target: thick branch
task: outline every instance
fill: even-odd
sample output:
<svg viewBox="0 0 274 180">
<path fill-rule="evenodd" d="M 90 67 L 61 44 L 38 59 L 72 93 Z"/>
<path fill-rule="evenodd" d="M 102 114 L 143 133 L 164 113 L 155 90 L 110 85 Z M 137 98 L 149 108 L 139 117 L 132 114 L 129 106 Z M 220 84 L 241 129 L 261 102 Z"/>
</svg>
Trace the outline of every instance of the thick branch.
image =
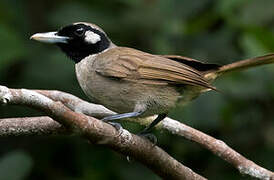
<svg viewBox="0 0 274 180">
<path fill-rule="evenodd" d="M 101 105 L 90 103 L 79 98 L 75 96 L 68 93 L 63 92 L 55 90 L 47 91 L 49 90 L 33 90 L 35 91 L 46 96 L 51 99 L 55 101 L 59 101 L 63 103 L 66 106 L 75 112 L 79 112 L 90 116 L 98 118 L 102 118 L 108 116 L 116 114 L 116 113 L 108 109 Z"/>
<path fill-rule="evenodd" d="M 231 164 L 238 169 L 240 173 L 245 174 L 262 179 L 274 179 L 274 173 L 259 166 L 253 162 L 247 159 L 237 152 L 228 146 L 222 141 L 214 138 L 197 130 L 190 127 L 184 124 L 169 118 L 165 118 L 157 127 L 159 129 L 163 129 L 177 135 L 182 136 L 201 145 L 211 151 L 216 155 L 220 157 Z M 116 113 L 111 111 L 100 105 L 96 105 L 82 100 L 81 99 L 70 94 L 58 91 L 54 91 L 36 90 L 38 92 L 45 95 L 50 98 L 56 101 L 60 101 L 74 111 L 81 112 L 87 115 L 98 117 L 103 117 L 111 115 Z M 131 121 L 136 122 L 143 125 L 147 125 L 152 122 L 155 117 L 146 117 L 148 118 L 124 119 L 127 121 Z"/>
<path fill-rule="evenodd" d="M 10 118 L 0 119 L 0 137 L 23 136 L 40 136 L 61 135 L 69 135 L 73 132 L 65 128 L 61 124 L 46 116 L 42 116 L 40 117 L 35 117 L 15 118 Z"/>
<path fill-rule="evenodd" d="M 94 143 L 103 145 L 112 149 L 124 155 L 129 156 L 139 161 L 148 167 L 158 175 L 165 179 L 205 179 L 190 169 L 184 166 L 170 156 L 160 148 L 152 144 L 148 141 L 135 135 L 130 133 L 126 130 L 122 130 L 118 132 L 110 125 L 91 117 L 72 111 L 62 104 L 62 103 L 54 101 L 36 92 L 23 89 L 21 90 L 9 89 L 0 85 L 0 101 L 4 104 L 9 104 L 24 105 L 44 111 L 51 117 L 69 129 L 84 136 Z"/>
</svg>

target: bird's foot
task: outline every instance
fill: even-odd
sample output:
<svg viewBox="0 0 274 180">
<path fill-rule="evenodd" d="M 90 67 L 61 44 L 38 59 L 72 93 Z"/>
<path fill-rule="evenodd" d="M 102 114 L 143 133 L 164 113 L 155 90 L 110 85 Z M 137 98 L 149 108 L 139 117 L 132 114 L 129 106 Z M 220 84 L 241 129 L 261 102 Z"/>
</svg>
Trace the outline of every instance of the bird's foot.
<svg viewBox="0 0 274 180">
<path fill-rule="evenodd" d="M 120 123 L 105 121 L 103 121 L 113 126 L 119 133 L 120 136 L 121 132 L 122 134 L 123 128 Z"/>
<path fill-rule="evenodd" d="M 157 137 L 152 133 L 143 131 L 137 134 L 137 135 L 141 137 L 143 137 L 150 141 L 153 145 L 154 147 L 157 143 Z"/>
<path fill-rule="evenodd" d="M 121 132 L 123 128 L 122 127 L 120 123 L 112 122 L 106 122 L 109 124 L 113 126 L 116 130 L 120 132 L 120 130 Z"/>
<path fill-rule="evenodd" d="M 138 135 L 146 138 L 153 143 L 154 147 L 157 143 L 157 137 L 153 134 L 151 132 L 154 126 L 156 126 L 160 121 L 164 119 L 167 115 L 166 113 L 162 113 L 164 114 L 159 114 L 155 120 L 153 120 L 153 122 L 147 126 L 144 130 L 137 134 Z"/>
</svg>

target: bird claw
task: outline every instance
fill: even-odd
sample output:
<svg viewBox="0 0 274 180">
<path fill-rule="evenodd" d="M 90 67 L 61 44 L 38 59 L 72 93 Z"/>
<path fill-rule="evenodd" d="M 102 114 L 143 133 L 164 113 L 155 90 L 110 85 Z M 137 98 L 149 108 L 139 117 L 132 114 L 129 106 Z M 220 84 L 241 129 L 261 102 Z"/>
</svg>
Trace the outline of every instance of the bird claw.
<svg viewBox="0 0 274 180">
<path fill-rule="evenodd" d="M 138 136 L 143 137 L 150 141 L 153 145 L 154 146 L 156 146 L 157 142 L 157 138 L 154 134 L 150 133 L 143 133 L 141 132 L 137 134 Z"/>
<path fill-rule="evenodd" d="M 119 133 L 120 135 L 122 132 L 123 128 L 120 123 L 112 122 L 105 122 L 113 126 Z"/>
</svg>

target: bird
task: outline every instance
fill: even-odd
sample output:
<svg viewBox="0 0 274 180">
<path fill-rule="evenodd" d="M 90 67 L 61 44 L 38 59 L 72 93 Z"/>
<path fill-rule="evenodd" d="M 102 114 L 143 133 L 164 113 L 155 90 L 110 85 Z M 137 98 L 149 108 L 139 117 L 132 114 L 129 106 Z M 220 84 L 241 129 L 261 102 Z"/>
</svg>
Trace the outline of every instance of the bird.
<svg viewBox="0 0 274 180">
<path fill-rule="evenodd" d="M 152 122 L 139 133 L 142 134 L 149 134 L 156 125 L 167 116 L 169 111 L 179 105 L 186 105 L 201 94 L 208 91 L 218 91 L 218 89 L 211 84 L 220 76 L 227 73 L 265 64 L 269 64 L 274 62 L 274 53 L 238 61 L 225 65 L 219 65 L 211 63 L 207 63 L 190 58 L 178 55 L 159 55 L 147 53 L 133 48 L 118 46 L 114 44 L 103 30 L 98 26 L 94 24 L 85 22 L 79 22 L 67 25 L 54 32 L 38 33 L 32 35 L 30 39 L 38 41 L 57 45 L 69 58 L 75 62 L 75 71 L 80 87 L 93 103 L 100 104 L 117 113 L 117 114 L 103 118 L 102 121 L 110 123 L 124 118 L 145 117 L 154 115 L 158 115 Z"/>
</svg>

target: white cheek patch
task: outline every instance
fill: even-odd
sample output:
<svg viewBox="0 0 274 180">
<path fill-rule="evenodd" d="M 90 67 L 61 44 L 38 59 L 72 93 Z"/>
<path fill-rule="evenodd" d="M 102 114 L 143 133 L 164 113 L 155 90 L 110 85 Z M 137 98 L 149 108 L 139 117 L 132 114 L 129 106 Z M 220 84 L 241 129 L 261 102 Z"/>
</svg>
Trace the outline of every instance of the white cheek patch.
<svg viewBox="0 0 274 180">
<path fill-rule="evenodd" d="M 101 40 L 101 39 L 100 35 L 97 34 L 91 31 L 86 31 L 85 34 L 85 41 L 88 43 L 94 44 Z"/>
</svg>

